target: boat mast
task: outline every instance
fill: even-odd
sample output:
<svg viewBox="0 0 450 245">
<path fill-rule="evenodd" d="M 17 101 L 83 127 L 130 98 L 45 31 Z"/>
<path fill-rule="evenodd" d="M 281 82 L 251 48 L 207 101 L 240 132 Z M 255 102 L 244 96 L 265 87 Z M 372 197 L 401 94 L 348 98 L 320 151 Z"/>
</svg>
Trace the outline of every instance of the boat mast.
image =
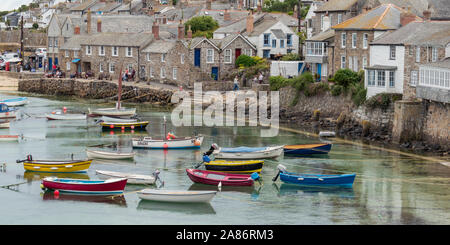
<svg viewBox="0 0 450 245">
<path fill-rule="evenodd" d="M 163 137 L 166 137 L 166 116 L 164 116 L 164 133 Z"/>
<path fill-rule="evenodd" d="M 118 86 L 118 99 L 116 107 L 118 109 L 120 109 L 121 105 L 122 88 L 122 66 L 121 66 L 119 75 Z"/>
</svg>

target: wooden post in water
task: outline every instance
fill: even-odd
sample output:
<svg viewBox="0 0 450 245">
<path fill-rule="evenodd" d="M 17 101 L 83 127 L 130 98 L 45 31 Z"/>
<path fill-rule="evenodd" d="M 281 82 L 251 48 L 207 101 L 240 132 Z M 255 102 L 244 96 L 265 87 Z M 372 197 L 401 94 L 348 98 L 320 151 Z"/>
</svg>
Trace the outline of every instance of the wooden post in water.
<svg viewBox="0 0 450 245">
<path fill-rule="evenodd" d="M 116 108 L 119 109 L 121 108 L 121 104 L 122 88 L 122 70 L 123 62 L 120 67 L 119 77 L 118 84 L 118 98 Z"/>
</svg>

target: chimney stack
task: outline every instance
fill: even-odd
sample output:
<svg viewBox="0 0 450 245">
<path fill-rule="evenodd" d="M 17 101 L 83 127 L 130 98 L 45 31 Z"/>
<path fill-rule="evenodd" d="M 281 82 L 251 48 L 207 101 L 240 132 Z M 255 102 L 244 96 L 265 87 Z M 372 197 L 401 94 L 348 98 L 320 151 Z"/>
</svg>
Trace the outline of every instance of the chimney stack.
<svg viewBox="0 0 450 245">
<path fill-rule="evenodd" d="M 97 32 L 100 33 L 102 32 L 102 22 L 100 18 L 98 18 L 97 21 Z"/>
<path fill-rule="evenodd" d="M 428 9 L 423 11 L 423 17 L 425 18 L 422 18 L 426 21 L 429 21 L 431 18 L 431 11 Z"/>
<path fill-rule="evenodd" d="M 253 11 L 250 11 L 248 17 L 247 15 L 246 28 L 247 33 L 249 33 L 253 32 L 254 22 L 254 18 L 252 12 Z"/>
<path fill-rule="evenodd" d="M 91 32 L 91 11 L 89 7 L 87 15 L 87 33 L 90 34 Z"/>
<path fill-rule="evenodd" d="M 157 21 L 155 21 L 153 22 L 152 31 L 153 36 L 154 34 L 154 39 L 159 40 L 159 26 Z"/>
<path fill-rule="evenodd" d="M 231 19 L 231 15 L 229 11 L 227 10 L 229 9 L 225 9 L 224 16 L 224 21 L 230 21 Z"/>
<path fill-rule="evenodd" d="M 183 24 L 181 19 L 180 22 L 178 26 L 178 39 L 180 40 L 184 39 L 185 31 L 184 25 Z"/>
<path fill-rule="evenodd" d="M 188 39 L 192 39 L 192 34 L 191 25 L 188 26 L 187 37 Z"/>
<path fill-rule="evenodd" d="M 74 30 L 74 34 L 76 35 L 80 35 L 80 27 L 79 26 L 75 26 Z"/>
<path fill-rule="evenodd" d="M 411 22 L 416 20 L 416 16 L 412 13 L 410 12 L 410 8 L 409 6 L 408 11 L 405 11 L 401 12 L 400 17 L 400 22 L 401 26 L 404 26 Z"/>
<path fill-rule="evenodd" d="M 212 0 L 206 0 L 206 9 L 211 10 Z"/>
</svg>

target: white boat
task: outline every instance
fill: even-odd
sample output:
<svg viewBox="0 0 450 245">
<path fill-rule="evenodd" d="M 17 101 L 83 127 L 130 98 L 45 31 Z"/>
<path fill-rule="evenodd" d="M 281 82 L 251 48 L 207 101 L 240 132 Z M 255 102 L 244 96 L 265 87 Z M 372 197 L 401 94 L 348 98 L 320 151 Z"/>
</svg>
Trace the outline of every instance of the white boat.
<svg viewBox="0 0 450 245">
<path fill-rule="evenodd" d="M 195 148 L 200 148 L 204 138 L 203 136 L 196 136 L 192 137 L 186 137 L 166 139 L 153 139 L 152 137 L 148 137 L 132 138 L 132 144 L 133 148 L 141 148 L 164 149 L 172 149 Z"/>
<path fill-rule="evenodd" d="M 0 124 L 0 129 L 3 128 L 10 128 L 10 122 L 8 121 L 1 121 Z"/>
<path fill-rule="evenodd" d="M 135 115 L 136 109 L 137 108 L 127 108 L 122 107 L 118 108 L 102 108 L 94 109 L 88 108 L 89 114 L 95 115 L 106 116 L 131 116 Z"/>
<path fill-rule="evenodd" d="M 127 118 L 119 118 L 113 117 L 103 116 L 98 120 L 106 122 L 117 122 L 128 123 L 137 122 L 138 120 L 139 119 Z"/>
<path fill-rule="evenodd" d="M 27 97 L 18 97 L 20 98 L 7 99 L 0 101 L 0 103 L 3 103 L 11 107 L 17 106 L 21 106 L 27 104 L 28 102 L 28 101 Z"/>
<path fill-rule="evenodd" d="M 214 196 L 216 195 L 217 191 L 188 191 L 170 190 L 148 189 L 144 189 L 137 192 L 138 198 L 145 200 L 166 202 L 187 203 L 194 203 L 203 202 L 207 203 L 211 201 Z"/>
<path fill-rule="evenodd" d="M 16 116 L 17 109 L 15 108 L 9 108 L 8 105 L 4 104 L 5 103 L 0 103 L 0 118 L 15 118 Z"/>
<path fill-rule="evenodd" d="M 86 114 L 67 113 L 62 113 L 58 111 L 59 112 L 53 112 L 50 114 L 46 114 L 47 119 L 50 120 L 86 120 L 87 117 Z"/>
<path fill-rule="evenodd" d="M 92 150 L 86 149 L 86 152 L 89 159 L 99 158 L 104 159 L 130 159 L 134 158 L 134 157 L 136 153 L 134 152 L 114 152 L 106 151 Z"/>
<path fill-rule="evenodd" d="M 0 141 L 18 141 L 19 137 L 19 135 L 0 135 Z"/>
<path fill-rule="evenodd" d="M 320 131 L 319 133 L 319 137 L 335 137 L 335 132 L 331 131 Z"/>
<path fill-rule="evenodd" d="M 268 147 L 246 147 L 224 148 L 220 148 L 213 151 L 213 154 L 216 159 L 256 159 L 275 158 L 279 156 L 283 153 L 283 146 L 272 146 Z"/>
<path fill-rule="evenodd" d="M 144 175 L 128 173 L 115 172 L 113 171 L 96 170 L 96 174 L 98 175 L 100 179 L 119 178 L 126 178 L 127 180 L 127 184 L 155 184 L 156 179 L 154 176 L 148 175 Z"/>
</svg>

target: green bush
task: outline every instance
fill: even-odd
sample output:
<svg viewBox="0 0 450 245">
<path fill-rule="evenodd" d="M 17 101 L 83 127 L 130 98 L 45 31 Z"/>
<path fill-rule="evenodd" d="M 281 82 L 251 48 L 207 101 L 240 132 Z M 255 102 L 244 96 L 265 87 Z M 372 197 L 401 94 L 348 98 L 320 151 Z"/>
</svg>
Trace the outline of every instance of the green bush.
<svg viewBox="0 0 450 245">
<path fill-rule="evenodd" d="M 277 91 L 281 88 L 287 86 L 290 82 L 290 80 L 281 76 L 273 76 L 269 78 L 269 85 L 271 90 L 273 91 Z"/>
<path fill-rule="evenodd" d="M 380 93 L 374 96 L 373 96 L 366 101 L 365 104 L 367 107 L 372 109 L 376 108 L 387 109 L 391 103 L 393 103 L 398 100 L 402 99 L 402 94 L 384 93 Z"/>
<path fill-rule="evenodd" d="M 333 85 L 331 89 L 331 93 L 333 96 L 337 96 L 341 95 L 344 89 L 341 85 Z"/>
<path fill-rule="evenodd" d="M 339 69 L 335 74 L 333 78 L 333 80 L 335 83 L 335 84 L 343 86 L 345 89 L 349 87 L 350 85 L 359 83 L 361 80 L 358 74 L 359 73 L 354 72 L 349 69 Z"/>
<path fill-rule="evenodd" d="M 298 61 L 300 60 L 300 56 L 296 53 L 290 53 L 285 55 L 280 59 L 283 61 Z"/>
<path fill-rule="evenodd" d="M 327 82 L 321 82 L 317 83 L 312 83 L 307 86 L 304 91 L 304 94 L 309 97 L 318 95 L 330 90 L 329 86 Z"/>
<path fill-rule="evenodd" d="M 193 36 L 194 37 L 201 36 L 205 36 L 208 38 L 212 38 L 212 34 L 219 26 L 218 22 L 215 20 L 210 16 L 198 16 L 191 18 L 189 21 L 185 22 L 185 28 L 186 34 L 190 24 Z"/>
<path fill-rule="evenodd" d="M 257 63 L 256 59 L 250 56 L 245 55 L 241 55 L 236 59 L 235 63 L 236 67 L 250 67 L 256 65 Z"/>
</svg>

